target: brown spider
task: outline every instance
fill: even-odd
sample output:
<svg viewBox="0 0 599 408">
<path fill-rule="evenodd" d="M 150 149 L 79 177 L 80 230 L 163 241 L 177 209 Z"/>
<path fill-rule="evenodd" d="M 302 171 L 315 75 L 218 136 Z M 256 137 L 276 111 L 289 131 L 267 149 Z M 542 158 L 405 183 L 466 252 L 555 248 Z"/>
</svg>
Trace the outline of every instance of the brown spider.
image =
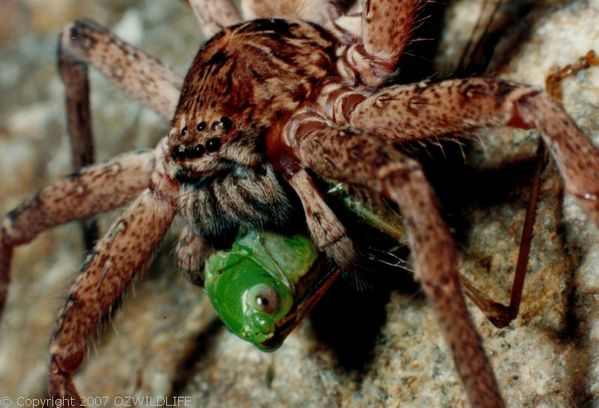
<svg viewBox="0 0 599 408">
<path fill-rule="evenodd" d="M 538 91 L 519 85 L 487 80 L 471 80 L 385 88 L 377 93 L 376 89 L 390 73 L 405 45 L 417 4 L 409 1 L 392 16 L 380 11 L 391 6 L 379 1 L 366 9 L 362 36 L 334 27 L 332 33 L 300 21 L 264 20 L 234 26 L 217 35 L 199 53 L 186 80 L 169 136 L 153 152 L 132 154 L 98 165 L 45 189 L 10 214 L 4 222 L 1 233 L 3 273 L 7 277 L 12 246 L 26 242 L 46 228 L 123 205 L 139 196 L 88 258 L 68 298 L 52 346 L 51 378 L 53 395 L 75 395 L 69 376 L 81 362 L 86 339 L 157 245 L 178 208 L 189 222 L 179 252 L 196 254 L 193 258 L 179 257 L 180 265 L 193 275 L 202 263 L 201 247 L 230 236 L 237 228 L 283 227 L 292 215 L 285 182 L 295 190 L 305 208 L 308 227 L 316 243 L 343 267 L 353 261 L 351 242 L 337 220 L 322 202 L 304 167 L 320 174 L 373 188 L 397 203 L 409 222 L 418 277 L 436 308 L 473 404 L 490 407 L 500 404 L 497 388 L 458 290 L 454 246 L 438 214 L 432 193 L 417 164 L 394 149 L 390 141 L 415 139 L 485 126 L 516 125 L 526 128 L 537 125 L 553 150 L 569 190 L 584 203 L 596 225 L 599 219 L 595 194 L 598 190 L 599 155 L 558 106 Z M 80 21 L 65 29 L 61 42 L 64 79 L 74 89 L 81 85 L 71 69 L 79 72 L 83 60 L 90 62 L 166 116 L 174 110 L 181 83 L 177 76 L 92 23 Z M 70 109 L 72 134 L 86 141 L 85 109 Z M 232 24 L 229 3 L 229 8 L 203 11 L 205 20 L 221 26 Z M 75 92 L 69 95 L 72 105 L 82 107 L 87 95 Z M 381 117 L 384 112 L 387 124 L 369 120 L 370 116 Z M 283 14 L 272 10 L 257 15 Z M 328 9 L 322 14 L 336 18 Z M 191 2 L 200 9 L 206 4 Z"/>
</svg>

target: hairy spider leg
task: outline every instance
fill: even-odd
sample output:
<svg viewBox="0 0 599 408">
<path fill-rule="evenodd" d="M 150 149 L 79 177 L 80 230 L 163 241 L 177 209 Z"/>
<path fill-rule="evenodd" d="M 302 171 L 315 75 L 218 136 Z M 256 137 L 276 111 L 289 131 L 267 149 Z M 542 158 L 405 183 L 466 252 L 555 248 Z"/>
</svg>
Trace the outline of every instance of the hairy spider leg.
<svg viewBox="0 0 599 408">
<path fill-rule="evenodd" d="M 565 181 L 566 189 L 576 197 L 595 225 L 599 226 L 599 151 L 568 116 L 560 105 L 541 91 L 522 85 L 491 79 L 465 79 L 421 84 L 389 87 L 369 96 L 332 83 L 321 98 L 321 103 L 325 108 L 327 116 L 339 124 L 350 125 L 391 141 L 400 142 L 433 137 L 485 127 L 509 126 L 526 129 L 537 128 L 552 154 Z M 472 298 L 494 324 L 505 327 L 516 316 L 511 308 L 492 301 L 486 301 L 471 282 L 464 280 L 464 291 Z M 515 297 L 521 289 L 517 286 L 511 290 Z M 372 121 L 372 117 L 385 118 L 380 121 Z"/>
<path fill-rule="evenodd" d="M 334 213 L 325 202 L 310 176 L 305 169 L 300 169 L 291 176 L 288 180 L 289 183 L 300 198 L 306 218 L 307 225 L 314 243 L 319 250 L 326 253 L 328 257 L 334 260 L 341 269 L 345 270 L 352 268 L 356 264 L 357 256 L 352 241 L 348 236 L 346 229 Z"/>
<path fill-rule="evenodd" d="M 394 73 L 399 59 L 409 43 L 411 34 L 415 27 L 419 8 L 424 3 L 419 0 L 366 0 L 362 11 L 361 38 L 342 50 L 343 57 L 338 64 L 339 73 L 350 83 L 360 83 L 370 87 L 378 87 Z"/>
<path fill-rule="evenodd" d="M 397 142 L 441 136 L 449 133 L 462 132 L 484 127 L 499 127 L 506 126 L 524 129 L 536 128 L 547 145 L 559 169 L 569 193 L 573 194 L 594 223 L 599 227 L 599 150 L 581 131 L 560 105 L 540 90 L 527 86 L 500 80 L 472 78 L 459 80 L 450 80 L 437 83 L 425 83 L 387 87 L 367 98 L 361 94 L 343 93 L 342 97 L 328 102 L 327 114 L 339 121 L 386 139 Z M 380 121 L 373 121 L 372 117 L 385 118 Z"/>
<path fill-rule="evenodd" d="M 175 253 L 177 258 L 177 266 L 188 278 L 192 283 L 203 287 L 204 277 L 204 273 L 203 269 L 205 261 L 214 251 L 211 245 L 202 237 L 195 233 L 189 225 L 185 225 L 182 230 L 175 249 Z"/>
<path fill-rule="evenodd" d="M 219 32 L 224 28 L 231 25 L 239 23 L 243 21 L 239 11 L 234 1 L 230 0 L 187 0 L 195 15 L 199 23 L 205 38 L 209 38 Z"/>
<path fill-rule="evenodd" d="M 77 407 L 81 400 L 71 380 L 71 375 L 80 365 L 84 357 L 88 338 L 95 332 L 105 316 L 109 315 L 111 308 L 120 298 L 139 271 L 149 261 L 176 214 L 179 188 L 178 184 L 166 174 L 164 167 L 166 139 L 155 150 L 156 165 L 151 174 L 149 184 L 128 207 L 113 224 L 108 232 L 96 245 L 94 249 L 87 257 L 69 292 L 66 302 L 60 314 L 50 347 L 50 362 L 49 371 L 50 395 L 54 398 L 73 398 Z"/>
<path fill-rule="evenodd" d="M 129 94 L 148 106 L 156 112 L 169 119 L 173 116 L 179 96 L 183 78 L 158 60 L 118 38 L 105 28 L 91 20 L 83 19 L 69 24 L 64 28 L 60 37 L 60 49 L 66 51 L 74 58 L 92 65 Z"/>
<path fill-rule="evenodd" d="M 242 9 L 245 19 L 252 19 L 273 17 L 286 18 L 298 18 L 318 24 L 327 27 L 344 13 L 344 5 L 342 1 L 320 0 L 246 0 L 241 3 Z"/>
<path fill-rule="evenodd" d="M 89 93 L 89 81 L 87 64 L 62 47 L 59 38 L 58 55 L 58 70 L 65 88 L 67 130 L 71 146 L 72 168 L 75 173 L 85 166 L 93 164 L 94 160 L 94 148 Z M 81 221 L 85 251 L 91 250 L 99 235 L 97 220 L 92 219 Z"/>
<path fill-rule="evenodd" d="M 68 128 L 74 157 L 74 163 L 78 166 L 90 164 L 94 157 L 87 153 L 93 150 L 93 135 L 91 127 L 91 115 L 89 111 L 89 98 L 87 72 L 87 65 L 91 64 L 122 89 L 167 119 L 173 116 L 183 82 L 183 78 L 156 59 L 112 34 L 109 30 L 90 20 L 77 20 L 64 28 L 59 38 L 59 71 L 66 87 Z M 204 247 L 198 246 L 198 238 L 189 238 L 183 230 L 177 251 L 179 267 L 194 281 L 201 263 L 209 253 L 203 254 Z M 93 244 L 89 248 L 89 241 L 85 240 L 87 249 L 93 248 Z"/>
<path fill-rule="evenodd" d="M 30 242 L 42 231 L 70 221 L 84 219 L 99 213 L 120 207 L 133 199 L 150 185 L 150 175 L 153 170 L 155 161 L 153 152 L 137 152 L 123 155 L 107 162 L 88 167 L 43 189 L 21 202 L 21 204 L 7 214 L 0 227 L 0 316 L 6 300 L 11 256 L 13 247 Z"/>
<path fill-rule="evenodd" d="M 369 188 L 383 195 L 397 204 L 402 212 L 409 235 L 409 243 L 413 254 L 416 279 L 421 283 L 426 294 L 435 311 L 445 337 L 453 354 L 457 369 L 462 379 L 471 404 L 478 407 L 503 407 L 503 403 L 493 371 L 482 347 L 482 342 L 472 322 L 460 288 L 455 245 L 439 212 L 434 193 L 418 163 L 395 149 L 392 142 L 375 138 L 358 130 L 341 129 L 321 116 L 305 109 L 292 116 L 282 135 L 283 141 L 292 148 L 301 164 L 327 177 Z"/>
<path fill-rule="evenodd" d="M 503 327 L 510 323 L 518 314 L 521 301 L 530 250 L 530 243 L 532 236 L 532 230 L 536 213 L 536 205 L 541 183 L 541 175 L 547 155 L 543 139 L 539 138 L 535 162 L 536 160 L 535 171 L 521 241 L 518 258 L 509 305 L 504 305 L 494 301 L 483 293 L 470 281 L 462 277 L 463 290 L 496 326 Z M 564 67 L 554 67 L 546 77 L 545 86 L 546 91 L 558 102 L 562 103 L 562 91 L 561 84 L 566 78 L 574 76 L 583 70 L 588 69 L 592 66 L 599 65 L 599 60 L 592 49 L 585 56 L 581 57 L 573 64 L 569 64 Z"/>
</svg>

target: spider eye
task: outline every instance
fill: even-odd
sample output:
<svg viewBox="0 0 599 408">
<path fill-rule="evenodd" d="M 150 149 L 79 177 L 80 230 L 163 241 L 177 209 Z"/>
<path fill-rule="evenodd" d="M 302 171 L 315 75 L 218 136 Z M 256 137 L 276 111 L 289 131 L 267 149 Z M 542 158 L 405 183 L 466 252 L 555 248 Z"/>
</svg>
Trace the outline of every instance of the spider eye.
<svg viewBox="0 0 599 408">
<path fill-rule="evenodd" d="M 221 117 L 220 119 L 219 126 L 224 132 L 228 132 L 232 127 L 233 123 L 232 124 L 232 119 L 228 117 Z"/>
<path fill-rule="evenodd" d="M 249 289 L 247 294 L 249 303 L 251 307 L 263 313 L 272 314 L 278 310 L 279 306 L 279 296 L 272 287 L 265 284 L 258 284 Z"/>
<path fill-rule="evenodd" d="M 179 160 L 184 159 L 186 153 L 185 146 L 183 145 L 178 145 L 171 149 L 171 154 L 175 159 Z"/>
<path fill-rule="evenodd" d="M 190 148 L 186 148 L 183 144 L 175 146 L 171 151 L 172 156 L 177 160 L 183 160 L 197 158 L 201 157 L 205 153 L 206 149 L 202 144 L 198 144 Z"/>
<path fill-rule="evenodd" d="M 196 129 L 197 131 L 201 131 L 205 130 L 207 125 L 205 121 L 201 121 L 196 125 Z"/>
<path fill-rule="evenodd" d="M 209 152 L 215 152 L 219 150 L 221 146 L 221 143 L 219 138 L 210 138 L 206 143 L 206 150 Z"/>
<path fill-rule="evenodd" d="M 187 134 L 188 130 L 188 129 L 186 126 L 182 128 L 181 131 L 181 135 L 184 136 Z"/>
<path fill-rule="evenodd" d="M 204 146 L 201 144 L 197 144 L 188 152 L 188 156 L 193 158 L 197 158 L 202 156 L 204 154 L 205 150 Z"/>
</svg>

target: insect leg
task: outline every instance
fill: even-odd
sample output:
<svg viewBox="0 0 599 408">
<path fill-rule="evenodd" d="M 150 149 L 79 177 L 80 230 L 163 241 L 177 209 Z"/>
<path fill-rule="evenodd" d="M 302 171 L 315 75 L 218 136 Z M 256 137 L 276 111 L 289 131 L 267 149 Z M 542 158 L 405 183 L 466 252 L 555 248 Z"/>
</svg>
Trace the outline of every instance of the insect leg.
<svg viewBox="0 0 599 408">
<path fill-rule="evenodd" d="M 115 82 L 128 93 L 150 107 L 161 115 L 170 119 L 174 113 L 179 96 L 183 78 L 154 58 L 120 39 L 112 34 L 105 28 L 90 20 L 77 20 L 65 27 L 61 34 L 59 52 L 63 55 L 68 54 L 70 59 L 88 63 L 94 66 L 107 77 Z"/>
<path fill-rule="evenodd" d="M 126 154 L 107 162 L 88 167 L 69 177 L 45 188 L 25 200 L 18 206 L 7 214 L 0 225 L 0 316 L 6 300 L 12 249 L 16 246 L 30 242 L 42 231 L 73 220 L 85 219 L 98 213 L 120 207 L 140 194 L 150 183 L 150 175 L 154 167 L 154 152 Z"/>
<path fill-rule="evenodd" d="M 478 407 L 502 407 L 503 403 L 493 371 L 482 347 L 482 342 L 472 322 L 460 289 L 455 245 L 440 215 L 435 196 L 418 163 L 399 152 L 391 142 L 377 139 L 371 136 L 334 127 L 323 118 L 313 113 L 305 112 L 293 116 L 284 131 L 283 139 L 293 150 L 303 165 L 326 177 L 370 188 L 383 194 L 399 206 L 409 233 L 409 241 L 415 264 L 415 276 L 422 286 L 437 315 L 444 336 L 453 354 L 457 369 L 463 381 L 471 404 Z"/>
<path fill-rule="evenodd" d="M 201 26 L 205 38 L 209 38 L 220 31 L 225 27 L 239 23 L 242 19 L 238 9 L 234 1 L 230 0 L 187 0 L 193 11 Z"/>
<path fill-rule="evenodd" d="M 514 280 L 510 296 L 510 302 L 508 306 L 494 301 L 479 291 L 473 283 L 462 276 L 462 286 L 464 291 L 496 326 L 503 327 L 510 323 L 517 316 L 521 301 L 524 282 L 527 267 L 533 228 L 536 212 L 536 204 L 540 189 L 540 180 L 546 153 L 543 140 L 539 138 L 534 176 L 522 234 Z M 574 63 L 561 68 L 557 67 L 553 68 L 546 78 L 545 89 L 556 101 L 562 102 L 562 91 L 561 84 L 564 79 L 575 76 L 578 72 L 588 69 L 594 65 L 599 65 L 599 60 L 593 51 L 589 51 L 586 55 L 580 58 Z"/>
<path fill-rule="evenodd" d="M 89 254 L 73 284 L 57 322 L 57 327 L 50 345 L 50 364 L 49 369 L 50 395 L 54 398 L 74 398 L 77 406 L 80 400 L 71 378 L 72 373 L 78 368 L 84 358 L 87 340 L 97 329 L 103 318 L 109 315 L 112 307 L 121 297 L 137 273 L 151 257 L 176 214 L 178 191 L 178 185 L 164 174 L 162 169 L 157 166 L 153 172 L 150 185 L 123 213 L 112 226 L 106 235 L 97 244 L 93 252 Z"/>
</svg>

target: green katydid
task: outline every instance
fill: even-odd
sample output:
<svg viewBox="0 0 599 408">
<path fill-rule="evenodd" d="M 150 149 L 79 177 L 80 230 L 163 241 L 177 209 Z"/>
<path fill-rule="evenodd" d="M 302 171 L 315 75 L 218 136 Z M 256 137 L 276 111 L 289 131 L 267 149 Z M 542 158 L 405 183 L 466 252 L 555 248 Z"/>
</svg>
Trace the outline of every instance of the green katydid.
<svg viewBox="0 0 599 408">
<path fill-rule="evenodd" d="M 218 251 L 207 259 L 204 270 L 204 288 L 219 316 L 229 330 L 241 338 L 266 351 L 271 351 L 281 345 L 284 339 L 310 310 L 339 275 L 339 271 L 328 267 L 307 235 L 284 236 L 278 233 L 263 231 L 250 231 L 239 234 L 229 251 Z M 364 221 L 384 233 L 397 239 L 403 239 L 404 233 L 399 216 L 387 203 L 377 196 L 353 189 L 342 183 L 328 182 L 327 196 L 340 201 L 344 207 Z"/>
</svg>

